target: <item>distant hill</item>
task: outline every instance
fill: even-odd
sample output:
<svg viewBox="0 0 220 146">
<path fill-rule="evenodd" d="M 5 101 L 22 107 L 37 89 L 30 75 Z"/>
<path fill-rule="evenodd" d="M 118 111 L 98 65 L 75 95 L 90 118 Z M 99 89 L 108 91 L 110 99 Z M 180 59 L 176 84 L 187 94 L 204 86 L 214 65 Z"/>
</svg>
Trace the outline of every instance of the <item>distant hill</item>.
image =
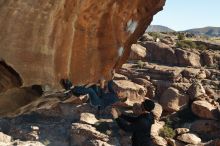
<svg viewBox="0 0 220 146">
<path fill-rule="evenodd" d="M 175 31 L 165 26 L 159 25 L 151 25 L 147 28 L 146 32 L 175 32 Z"/>
<path fill-rule="evenodd" d="M 203 28 L 199 28 L 186 30 L 183 32 L 187 32 L 192 33 L 198 35 L 205 35 L 215 37 L 213 36 L 220 37 L 220 27 L 205 27 Z"/>
</svg>

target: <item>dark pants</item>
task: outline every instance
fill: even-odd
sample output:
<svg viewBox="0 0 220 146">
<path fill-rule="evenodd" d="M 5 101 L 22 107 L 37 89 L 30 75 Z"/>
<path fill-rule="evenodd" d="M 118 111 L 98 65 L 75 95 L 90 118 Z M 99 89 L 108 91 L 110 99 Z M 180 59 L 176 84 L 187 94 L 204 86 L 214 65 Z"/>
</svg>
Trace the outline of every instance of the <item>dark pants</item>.
<svg viewBox="0 0 220 146">
<path fill-rule="evenodd" d="M 108 84 L 108 89 L 110 93 L 115 93 L 113 87 L 113 80 L 108 81 L 108 82 L 107 86 Z"/>
<path fill-rule="evenodd" d="M 91 88 L 87 88 L 83 86 L 76 86 L 72 89 L 71 90 L 74 96 L 75 95 L 82 95 L 89 94 L 90 98 L 90 104 L 93 106 L 97 106 L 95 107 L 100 106 L 101 106 L 101 100 L 100 98 L 95 91 Z"/>
</svg>

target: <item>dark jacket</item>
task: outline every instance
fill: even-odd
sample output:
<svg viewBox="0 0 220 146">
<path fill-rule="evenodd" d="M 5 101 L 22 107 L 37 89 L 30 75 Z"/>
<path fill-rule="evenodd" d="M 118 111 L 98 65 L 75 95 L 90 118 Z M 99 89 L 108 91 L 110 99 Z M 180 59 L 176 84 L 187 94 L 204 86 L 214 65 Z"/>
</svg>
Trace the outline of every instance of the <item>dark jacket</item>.
<svg viewBox="0 0 220 146">
<path fill-rule="evenodd" d="M 120 128 L 127 132 L 131 132 L 132 134 L 132 146 L 151 146 L 151 139 L 150 137 L 151 127 L 154 122 L 154 118 L 152 114 L 153 113 L 145 113 L 147 114 L 143 114 L 137 117 L 133 117 L 122 114 L 118 119 L 117 117 L 116 121 L 117 123 Z"/>
</svg>

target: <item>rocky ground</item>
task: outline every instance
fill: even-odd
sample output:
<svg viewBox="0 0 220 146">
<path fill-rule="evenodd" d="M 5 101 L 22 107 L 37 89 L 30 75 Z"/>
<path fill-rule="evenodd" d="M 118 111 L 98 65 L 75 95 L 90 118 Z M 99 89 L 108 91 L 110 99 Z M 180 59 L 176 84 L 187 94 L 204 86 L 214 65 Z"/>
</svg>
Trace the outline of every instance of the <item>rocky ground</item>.
<svg viewBox="0 0 220 146">
<path fill-rule="evenodd" d="M 171 146 L 216 146 L 220 145 L 220 83 L 220 73 L 219 69 L 220 63 L 220 49 L 218 44 L 207 41 L 195 40 L 188 33 L 184 39 L 177 34 L 173 33 L 169 34 L 156 34 L 153 33 L 142 36 L 137 44 L 132 45 L 132 51 L 128 62 L 115 74 L 114 79 L 113 88 L 120 98 L 127 98 L 126 102 L 127 106 L 120 109 L 126 112 L 131 112 L 130 106 L 136 102 L 140 102 L 147 98 L 153 99 L 157 104 L 153 112 L 156 118 L 156 121 L 152 128 L 151 134 L 155 145 L 162 146 L 170 145 Z M 8 117 L 0 119 L 0 145 L 5 146 L 17 145 L 22 146 L 30 145 L 37 146 L 41 146 L 45 145 L 50 146 L 108 146 L 112 145 L 117 146 L 130 146 L 130 135 L 118 129 L 110 114 L 110 107 L 108 107 L 98 115 L 96 110 L 86 103 L 88 96 L 81 96 L 80 98 L 72 97 L 63 101 L 56 97 L 52 97 L 48 98 L 42 97 L 16 111 Z"/>
</svg>

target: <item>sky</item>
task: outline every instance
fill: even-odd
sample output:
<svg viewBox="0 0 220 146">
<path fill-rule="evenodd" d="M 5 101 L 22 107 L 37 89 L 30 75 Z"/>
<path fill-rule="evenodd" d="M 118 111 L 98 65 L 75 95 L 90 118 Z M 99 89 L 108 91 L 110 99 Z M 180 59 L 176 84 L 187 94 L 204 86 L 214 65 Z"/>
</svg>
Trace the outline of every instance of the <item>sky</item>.
<svg viewBox="0 0 220 146">
<path fill-rule="evenodd" d="M 220 0 L 166 0 L 166 2 L 165 6 L 162 11 L 158 12 L 154 17 L 153 20 L 152 25 L 163 25 L 168 27 L 177 31 L 185 30 L 193 28 L 197 28 L 209 26 L 220 27 Z"/>
</svg>

